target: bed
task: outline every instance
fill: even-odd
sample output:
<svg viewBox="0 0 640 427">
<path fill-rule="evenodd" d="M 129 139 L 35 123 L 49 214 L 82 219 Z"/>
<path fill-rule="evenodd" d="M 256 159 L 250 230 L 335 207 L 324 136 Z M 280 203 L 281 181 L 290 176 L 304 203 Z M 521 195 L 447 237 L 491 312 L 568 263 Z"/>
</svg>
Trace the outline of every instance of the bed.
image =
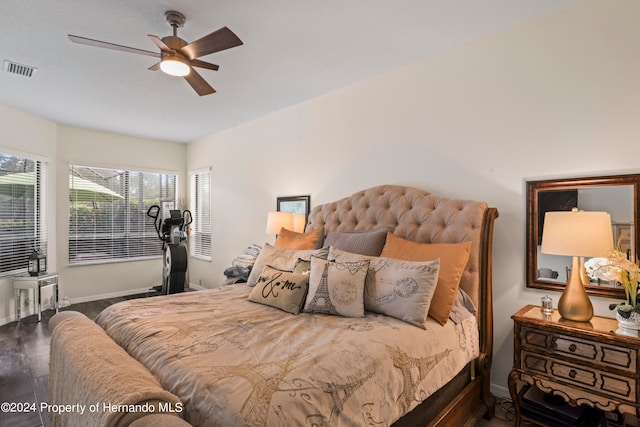
<svg viewBox="0 0 640 427">
<path fill-rule="evenodd" d="M 493 224 L 499 213 L 482 202 L 446 199 L 411 187 L 385 185 L 364 190 L 334 202 L 312 208 L 303 238 L 320 235 L 325 242 L 320 248 L 295 250 L 265 244 L 247 284 L 236 284 L 215 289 L 118 303 L 105 309 L 94 322 L 77 314 L 66 312 L 51 318 L 50 402 L 53 425 L 109 425 L 290 426 L 348 426 L 371 425 L 418 426 L 473 425 L 480 417 L 493 417 L 495 400 L 490 391 L 493 330 L 492 321 L 491 266 Z M 443 282 L 451 273 L 448 252 L 434 257 L 427 253 L 464 247 L 466 255 L 452 278 L 456 285 L 445 296 L 451 305 L 442 304 Z M 303 289 L 305 295 L 293 302 L 274 299 L 274 294 L 300 295 Z M 382 252 L 368 255 L 369 246 L 382 245 Z M 76 411 L 54 410 L 76 404 Z M 309 287 L 296 286 L 306 279 Z"/>
</svg>

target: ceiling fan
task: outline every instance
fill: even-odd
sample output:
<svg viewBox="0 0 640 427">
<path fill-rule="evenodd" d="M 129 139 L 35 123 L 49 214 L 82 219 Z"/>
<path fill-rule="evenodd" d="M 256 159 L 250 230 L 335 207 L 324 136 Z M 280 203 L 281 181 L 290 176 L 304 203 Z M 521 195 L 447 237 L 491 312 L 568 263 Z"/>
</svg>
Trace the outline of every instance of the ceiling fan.
<svg viewBox="0 0 640 427">
<path fill-rule="evenodd" d="M 149 39 L 159 48 L 161 52 L 155 52 L 96 40 L 69 34 L 69 38 L 72 42 L 160 58 L 160 62 L 150 66 L 149 70 L 155 71 L 159 69 L 170 75 L 184 77 L 191 87 L 201 96 L 215 93 L 215 89 L 192 67 L 197 67 L 217 71 L 220 66 L 197 59 L 200 57 L 244 44 L 228 27 L 223 27 L 193 42 L 189 43 L 177 36 L 177 27 L 183 27 L 186 20 L 185 16 L 179 12 L 168 10 L 165 14 L 166 21 L 173 29 L 173 35 L 161 39 L 154 35 L 148 35 Z"/>
</svg>

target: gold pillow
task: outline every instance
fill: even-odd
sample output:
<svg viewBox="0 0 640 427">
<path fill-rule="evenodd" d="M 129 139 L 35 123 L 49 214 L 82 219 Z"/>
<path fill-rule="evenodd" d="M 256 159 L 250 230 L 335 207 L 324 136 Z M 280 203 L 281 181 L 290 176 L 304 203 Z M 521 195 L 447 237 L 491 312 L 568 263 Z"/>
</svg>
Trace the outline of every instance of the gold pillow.
<svg viewBox="0 0 640 427">
<path fill-rule="evenodd" d="M 323 240 L 323 228 L 316 229 L 306 233 L 299 233 L 282 228 L 279 233 L 274 245 L 276 247 L 286 249 L 302 250 L 309 249 L 318 249 L 322 246 Z"/>
<path fill-rule="evenodd" d="M 429 261 L 440 259 L 440 269 L 436 289 L 431 302 L 428 314 L 442 325 L 446 323 L 456 298 L 461 277 L 468 261 L 471 249 L 471 242 L 455 243 L 437 243 L 429 244 L 410 241 L 388 233 L 385 245 L 381 253 L 382 257 L 394 258 L 409 261 Z"/>
</svg>

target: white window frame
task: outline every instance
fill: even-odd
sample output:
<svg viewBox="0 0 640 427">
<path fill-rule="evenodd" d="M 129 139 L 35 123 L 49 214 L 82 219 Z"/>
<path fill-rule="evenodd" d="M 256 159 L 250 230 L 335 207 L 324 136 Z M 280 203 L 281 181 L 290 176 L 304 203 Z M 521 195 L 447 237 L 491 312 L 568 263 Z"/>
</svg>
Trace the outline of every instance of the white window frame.
<svg viewBox="0 0 640 427">
<path fill-rule="evenodd" d="M 190 239 L 190 254 L 192 258 L 207 261 L 212 261 L 212 221 L 211 198 L 211 167 L 190 172 L 190 198 L 191 210 L 193 217 L 189 239 Z"/>
<path fill-rule="evenodd" d="M 153 219 L 146 215 L 147 209 L 153 204 L 158 204 L 162 207 L 167 201 L 175 207 L 178 199 L 178 177 L 176 173 L 129 168 L 118 168 L 102 166 L 89 166 L 74 164 L 68 166 L 70 177 L 70 186 L 79 171 L 93 170 L 112 173 L 120 176 L 114 188 L 92 176 L 79 177 L 100 184 L 123 197 L 114 201 L 97 200 L 77 202 L 70 195 L 69 210 L 69 247 L 68 262 L 72 266 L 132 261 L 162 257 L 162 244 L 153 225 Z M 104 229 L 94 228 L 93 235 L 89 229 L 91 220 L 79 225 L 78 213 L 80 207 L 88 204 L 96 211 L 103 209 L 102 213 L 109 218 L 104 224 Z M 145 200 L 155 195 L 144 194 L 144 180 L 138 182 L 138 187 L 133 181 L 143 178 L 146 174 L 166 181 L 165 195 L 157 194 L 157 200 L 150 201 Z M 86 242 L 93 242 L 94 252 L 87 252 L 81 247 Z M 136 208 L 134 202 L 143 200 L 143 208 Z M 118 224 L 116 216 L 122 217 L 122 224 Z M 142 246 L 135 247 L 137 242 L 143 242 Z M 118 241 L 123 242 L 121 246 L 116 245 Z M 120 247 L 121 252 L 114 256 Z M 94 226 L 99 225 L 94 219 Z M 142 187 L 142 194 L 138 193 Z M 82 226 L 85 230 L 81 231 Z"/>
<path fill-rule="evenodd" d="M 5 277 L 26 272 L 28 268 L 28 258 L 33 249 L 40 249 L 46 256 L 48 252 L 47 210 L 46 206 L 48 163 L 44 159 L 28 155 L 2 150 L 1 157 L 13 157 L 21 161 L 34 162 L 34 170 L 27 172 L 0 171 L 0 175 L 4 176 L 21 173 L 32 173 L 33 185 L 33 198 L 15 197 L 23 202 L 33 203 L 28 210 L 32 211 L 33 219 L 33 230 L 25 232 L 20 232 L 21 226 L 9 218 L 17 213 L 8 208 L 9 202 L 3 201 L 0 211 L 7 217 L 1 221 L 10 221 L 3 225 L 0 231 L 0 277 Z M 16 188 L 21 187 L 27 192 L 28 183 L 23 181 L 20 186 L 16 181 Z M 22 239 L 24 248 L 16 251 L 16 241 L 18 245 Z M 6 253 L 4 249 L 5 243 L 9 246 Z M 27 217 L 21 219 L 28 222 Z"/>
</svg>

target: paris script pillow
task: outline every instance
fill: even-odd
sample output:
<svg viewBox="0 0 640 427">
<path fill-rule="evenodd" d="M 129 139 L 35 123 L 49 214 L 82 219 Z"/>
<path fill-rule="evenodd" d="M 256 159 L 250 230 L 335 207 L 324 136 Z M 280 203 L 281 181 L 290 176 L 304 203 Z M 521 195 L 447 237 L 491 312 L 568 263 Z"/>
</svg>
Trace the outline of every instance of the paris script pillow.
<svg viewBox="0 0 640 427">
<path fill-rule="evenodd" d="M 308 288 L 309 278 L 309 274 L 296 273 L 279 270 L 269 266 L 266 266 L 258 277 L 256 285 L 253 288 L 249 296 L 250 301 L 271 306 L 293 314 L 299 314 L 304 303 Z"/>
</svg>

